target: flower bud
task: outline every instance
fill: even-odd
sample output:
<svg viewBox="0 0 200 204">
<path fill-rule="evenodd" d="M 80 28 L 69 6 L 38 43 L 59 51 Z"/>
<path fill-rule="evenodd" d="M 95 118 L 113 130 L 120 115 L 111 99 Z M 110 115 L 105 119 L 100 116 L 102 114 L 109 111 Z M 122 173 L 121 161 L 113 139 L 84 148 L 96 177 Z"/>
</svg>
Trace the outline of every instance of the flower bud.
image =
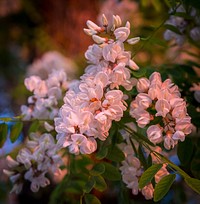
<svg viewBox="0 0 200 204">
<path fill-rule="evenodd" d="M 45 121 L 44 124 L 45 129 L 49 132 L 53 130 L 54 130 L 54 126 L 50 125 L 49 123 Z"/>
<path fill-rule="evenodd" d="M 130 23 L 131 22 L 127 21 L 125 27 L 129 29 L 130 29 Z"/>
<path fill-rule="evenodd" d="M 94 30 L 88 29 L 83 28 L 85 29 L 83 29 L 86 34 L 90 36 L 98 33 Z"/>
<path fill-rule="evenodd" d="M 121 18 L 117 15 L 116 14 L 117 23 L 117 27 L 120 27 L 122 24 Z"/>
<path fill-rule="evenodd" d="M 129 67 L 133 70 L 139 70 L 139 68 L 137 64 L 132 60 L 129 60 Z"/>
<path fill-rule="evenodd" d="M 138 92 L 147 92 L 149 88 L 150 84 L 150 81 L 146 78 L 143 77 L 143 78 L 138 79 L 138 81 L 136 87 Z"/>
<path fill-rule="evenodd" d="M 8 166 L 11 168 L 14 168 L 18 166 L 20 164 L 18 162 L 14 160 L 11 156 L 8 155 L 6 158 Z"/>
<path fill-rule="evenodd" d="M 97 31 L 101 29 L 99 26 L 92 22 L 93 21 L 88 20 L 86 23 L 89 29 Z"/>
<path fill-rule="evenodd" d="M 103 13 L 102 18 L 102 22 L 104 27 L 107 27 L 108 25 L 108 21 L 105 15 Z"/>
<path fill-rule="evenodd" d="M 131 38 L 127 40 L 127 43 L 131 45 L 133 45 L 139 42 L 140 41 L 140 37 L 134 37 L 136 38 Z"/>
<path fill-rule="evenodd" d="M 116 27 L 114 23 L 112 27 L 111 28 L 112 33 L 114 31 Z"/>
<path fill-rule="evenodd" d="M 6 169 L 3 169 L 3 173 L 7 175 L 7 176 L 11 176 L 15 174 L 15 172 L 14 171 L 10 171 Z"/>
<path fill-rule="evenodd" d="M 120 27 L 122 23 L 121 19 L 118 15 L 114 16 L 113 14 L 113 25 L 115 28 Z"/>
<path fill-rule="evenodd" d="M 97 35 L 93 35 L 92 38 L 97 44 L 101 44 L 105 42 L 107 40 L 104 38 L 100 37 Z"/>
</svg>

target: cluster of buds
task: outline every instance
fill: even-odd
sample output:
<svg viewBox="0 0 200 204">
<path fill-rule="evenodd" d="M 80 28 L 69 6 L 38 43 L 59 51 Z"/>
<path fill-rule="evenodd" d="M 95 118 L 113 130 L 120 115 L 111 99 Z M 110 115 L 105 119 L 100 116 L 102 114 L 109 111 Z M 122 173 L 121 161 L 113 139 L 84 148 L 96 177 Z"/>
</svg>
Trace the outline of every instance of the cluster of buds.
<svg viewBox="0 0 200 204">
<path fill-rule="evenodd" d="M 117 15 L 113 15 L 113 21 L 111 25 L 108 24 L 108 21 L 105 15 L 103 13 L 102 18 L 102 22 L 103 26 L 102 27 L 89 20 L 87 22 L 88 29 L 85 28 L 84 31 L 86 34 L 92 36 L 92 39 L 98 44 L 109 43 L 113 42 L 113 39 L 111 37 L 114 33 L 116 40 L 123 42 L 125 41 L 130 44 L 133 45 L 140 41 L 140 37 L 137 37 L 131 38 L 127 40 L 128 35 L 129 37 L 130 31 L 130 24 L 128 21 L 125 26 L 126 27 L 120 27 L 122 26 L 122 22 L 120 17 Z M 105 36 L 109 35 L 109 37 L 102 37 L 99 35 L 105 35 Z"/>
</svg>

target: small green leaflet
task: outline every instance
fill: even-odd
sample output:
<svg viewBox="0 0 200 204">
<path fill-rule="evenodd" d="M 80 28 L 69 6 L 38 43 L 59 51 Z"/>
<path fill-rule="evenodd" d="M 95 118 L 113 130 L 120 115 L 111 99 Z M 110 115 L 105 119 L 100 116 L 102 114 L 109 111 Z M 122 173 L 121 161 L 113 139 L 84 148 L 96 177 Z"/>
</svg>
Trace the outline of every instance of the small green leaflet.
<svg viewBox="0 0 200 204">
<path fill-rule="evenodd" d="M 199 160 L 200 156 L 200 149 L 197 149 L 195 152 L 195 154 L 193 156 L 190 167 L 191 171 L 193 175 L 196 179 L 200 179 L 200 158 Z"/>
<path fill-rule="evenodd" d="M 176 16 L 181 17 L 185 19 L 186 20 L 192 20 L 192 16 L 191 16 L 184 12 L 176 12 L 176 13 L 172 15 Z"/>
<path fill-rule="evenodd" d="M 94 176 L 97 176 L 105 172 L 105 168 L 104 164 L 100 163 L 98 163 L 91 169 L 93 170 L 89 171 L 90 174 Z"/>
<path fill-rule="evenodd" d="M 118 169 L 119 168 L 117 168 L 111 164 L 109 163 L 103 162 L 103 163 L 105 166 L 105 171 L 102 175 L 103 177 L 107 179 L 112 181 L 116 181 L 121 179 L 121 175 Z"/>
<path fill-rule="evenodd" d="M 185 141 L 181 142 L 178 144 L 177 153 L 178 157 L 181 162 L 182 165 L 185 166 L 186 166 L 191 162 L 194 148 L 194 145 L 191 139 L 192 138 L 185 138 Z"/>
<path fill-rule="evenodd" d="M 105 147 L 101 149 L 97 152 L 96 157 L 96 159 L 100 160 L 106 157 L 108 153 L 108 148 Z"/>
<path fill-rule="evenodd" d="M 145 76 L 146 72 L 146 70 L 147 69 L 143 68 L 136 71 L 133 71 L 131 72 L 134 77 L 139 78 Z"/>
<path fill-rule="evenodd" d="M 112 161 L 120 162 L 124 160 L 125 158 L 124 153 L 116 146 L 110 146 L 108 149 L 108 153 L 106 157 L 108 159 Z"/>
<path fill-rule="evenodd" d="M 174 181 L 176 177 L 176 175 L 174 174 L 170 174 L 162 178 L 158 184 L 156 184 L 154 192 L 154 202 L 156 202 L 160 200 L 166 195 Z"/>
<path fill-rule="evenodd" d="M 101 204 L 100 200 L 94 195 L 92 194 L 85 194 L 84 199 L 86 204 Z"/>
<path fill-rule="evenodd" d="M 143 149 L 141 143 L 138 148 L 138 153 L 139 159 L 144 167 L 144 169 L 147 169 L 147 162 L 143 152 Z"/>
<path fill-rule="evenodd" d="M 83 190 L 85 191 L 83 192 L 89 193 L 93 188 L 95 184 L 95 181 L 93 177 L 89 178 L 89 179 L 87 183 L 86 183 Z"/>
<path fill-rule="evenodd" d="M 18 138 L 21 132 L 23 127 L 23 123 L 21 122 L 17 122 L 12 126 L 10 134 L 10 139 L 13 144 Z"/>
<path fill-rule="evenodd" d="M 200 180 L 194 178 L 188 177 L 189 178 L 185 178 L 185 181 L 189 187 L 193 189 L 193 190 L 199 194 L 200 194 Z"/>
<path fill-rule="evenodd" d="M 8 129 L 7 125 L 5 123 L 1 123 L 3 124 L 0 124 L 0 148 L 3 146 L 6 140 Z"/>
<path fill-rule="evenodd" d="M 146 170 L 142 175 L 139 181 L 139 188 L 141 189 L 146 186 L 150 181 L 151 183 L 151 181 L 157 172 L 161 169 L 162 165 L 163 164 L 155 164 L 153 165 Z"/>
<path fill-rule="evenodd" d="M 170 24 L 166 24 L 164 25 L 166 29 L 170 30 L 175 33 L 181 35 L 182 34 L 177 27 L 174 26 Z"/>
<path fill-rule="evenodd" d="M 94 179 L 95 179 L 95 183 L 94 188 L 99 191 L 102 192 L 106 190 L 107 189 L 107 185 L 103 177 L 99 175 L 100 176 L 95 176 Z"/>
<path fill-rule="evenodd" d="M 8 122 L 13 120 L 13 118 L 9 117 L 0 117 L 0 121 Z"/>
<path fill-rule="evenodd" d="M 33 132 L 36 132 L 38 129 L 40 125 L 40 122 L 37 120 L 35 120 L 31 125 L 29 129 L 29 134 Z"/>
</svg>

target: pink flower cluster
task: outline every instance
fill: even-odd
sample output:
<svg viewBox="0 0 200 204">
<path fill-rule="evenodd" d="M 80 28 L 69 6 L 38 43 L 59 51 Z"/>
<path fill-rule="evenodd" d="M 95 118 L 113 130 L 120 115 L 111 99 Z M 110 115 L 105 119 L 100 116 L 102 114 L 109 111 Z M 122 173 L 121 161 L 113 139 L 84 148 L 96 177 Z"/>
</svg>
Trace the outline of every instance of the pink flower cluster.
<svg viewBox="0 0 200 204">
<path fill-rule="evenodd" d="M 57 137 L 58 143 L 63 147 L 68 147 L 70 152 L 76 154 L 89 154 L 95 151 L 97 148 L 96 138 L 102 140 L 106 139 L 113 120 L 115 121 L 119 121 L 123 115 L 123 112 L 127 109 L 126 104 L 123 99 L 123 92 L 118 88 L 121 86 L 130 91 L 136 83 L 136 79 L 131 78 L 131 73 L 129 68 L 134 69 L 138 69 L 138 67 L 132 59 L 130 52 L 124 50 L 124 43 L 127 39 L 130 33 L 130 24 L 128 21 L 125 27 L 121 27 L 121 20 L 119 16 L 113 16 L 113 23 L 108 30 L 108 22 L 104 14 L 102 18 L 103 24 L 102 28 L 91 21 L 87 21 L 88 29 L 83 29 L 87 34 L 91 36 L 96 43 L 90 46 L 84 55 L 90 64 L 85 70 L 85 74 L 81 76 L 81 80 L 72 86 L 66 94 L 64 98 L 64 103 L 59 112 L 59 117 L 55 118 L 55 128 L 58 133 Z M 131 38 L 128 43 L 135 44 L 139 39 Z"/>
<path fill-rule="evenodd" d="M 137 157 L 135 152 L 134 151 L 130 141 L 131 139 L 134 144 L 137 150 L 138 148 L 138 142 L 137 142 L 129 137 L 131 136 L 126 133 L 122 134 L 125 139 L 126 142 L 120 144 L 120 148 L 123 152 L 125 156 L 125 160 L 121 162 L 123 163 L 122 164 L 120 168 L 123 182 L 126 184 L 127 188 L 131 189 L 133 195 L 137 195 L 140 191 L 144 197 L 148 200 L 153 198 L 154 188 L 152 184 L 153 183 L 148 183 L 144 188 L 140 189 L 139 188 L 139 180 L 142 175 L 144 171 L 144 168 L 140 161 Z M 166 168 L 166 165 L 163 165 L 161 169 L 156 173 L 155 178 L 155 182 L 157 183 L 165 176 L 169 174 L 169 173 Z M 151 155 L 152 159 L 152 163 L 161 163 L 157 159 L 152 153 Z M 156 147 L 155 150 L 156 151 L 160 153 L 162 152 L 160 147 Z M 144 149 L 146 152 L 147 156 L 150 154 L 148 150 Z"/>
<path fill-rule="evenodd" d="M 24 121 L 25 120 L 30 120 L 31 118 L 40 119 L 53 119 L 58 113 L 58 102 L 62 97 L 62 90 L 66 91 L 68 85 L 67 82 L 67 78 L 66 73 L 62 70 L 53 70 L 48 76 L 48 78 L 44 80 L 42 79 L 38 76 L 31 76 L 25 79 L 25 84 L 26 88 L 34 94 L 28 98 L 28 105 L 22 105 L 21 108 L 22 113 Z"/>
<path fill-rule="evenodd" d="M 136 97 L 132 102 L 130 106 L 130 115 L 135 118 L 137 123 L 139 127 L 143 128 L 148 125 L 147 134 L 149 140 L 155 144 L 160 143 L 164 141 L 164 147 L 167 149 L 173 148 L 177 144 L 179 140 L 184 142 L 185 136 L 191 133 L 191 118 L 187 115 L 186 102 L 180 97 L 180 93 L 177 86 L 172 83 L 170 79 L 168 79 L 162 82 L 160 74 L 158 72 L 154 72 L 149 79 L 145 78 L 140 78 L 138 81 L 136 86 L 139 93 Z M 158 124 L 152 124 L 149 123 L 160 118 Z"/>
<path fill-rule="evenodd" d="M 25 147 L 20 150 L 15 160 L 8 156 L 7 157 L 7 162 L 9 170 L 4 169 L 4 173 L 8 175 L 11 181 L 14 185 L 11 192 L 20 193 L 22 189 L 24 180 L 27 180 L 31 182 L 31 186 L 30 187 L 33 192 L 37 192 L 40 187 L 44 187 L 50 184 L 49 180 L 46 176 L 47 173 L 50 172 L 57 175 L 60 171 L 59 167 L 62 163 L 62 159 L 57 153 L 59 149 L 57 143 L 56 145 L 52 135 L 47 133 L 40 135 L 35 133 L 31 133 L 31 140 L 26 140 Z"/>
</svg>

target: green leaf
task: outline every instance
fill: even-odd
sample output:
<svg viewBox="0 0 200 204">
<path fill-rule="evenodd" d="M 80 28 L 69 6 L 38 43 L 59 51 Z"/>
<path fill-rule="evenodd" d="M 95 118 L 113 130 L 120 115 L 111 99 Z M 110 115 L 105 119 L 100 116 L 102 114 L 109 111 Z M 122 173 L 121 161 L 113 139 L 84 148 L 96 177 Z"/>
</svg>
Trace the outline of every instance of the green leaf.
<svg viewBox="0 0 200 204">
<path fill-rule="evenodd" d="M 198 68 L 200 68 L 200 64 L 196 62 L 189 60 L 187 61 L 188 65 L 194 66 Z M 197 56 L 195 56 L 195 54 L 188 52 L 187 53 L 194 56 L 195 57 L 197 57 L 198 56 L 199 58 L 198 54 Z"/>
<path fill-rule="evenodd" d="M 150 167 L 152 166 L 152 158 L 150 153 L 147 159 L 147 166 Z"/>
<path fill-rule="evenodd" d="M 101 160 L 106 157 L 108 152 L 108 148 L 104 147 L 103 147 L 97 152 L 96 157 L 96 159 Z"/>
<path fill-rule="evenodd" d="M 138 148 L 138 153 L 139 159 L 144 167 L 144 169 L 147 169 L 147 162 L 143 152 L 142 145 L 140 144 Z"/>
<path fill-rule="evenodd" d="M 32 132 L 36 132 L 38 129 L 40 125 L 40 122 L 37 120 L 35 120 L 31 125 L 29 129 L 29 134 Z"/>
<path fill-rule="evenodd" d="M 8 128 L 6 124 L 5 123 L 1 123 L 3 124 L 0 124 L 0 148 L 3 146 L 6 140 L 7 136 Z"/>
<path fill-rule="evenodd" d="M 185 178 L 185 181 L 189 187 L 193 189 L 193 190 L 199 194 L 200 194 L 200 180 L 194 178 L 188 177 L 190 178 Z"/>
<path fill-rule="evenodd" d="M 180 142 L 179 141 L 177 152 L 178 157 L 180 161 L 183 166 L 187 166 L 191 160 L 193 153 L 194 146 L 192 141 L 191 138 L 186 137 L 185 140 L 186 141 Z"/>
<path fill-rule="evenodd" d="M 131 72 L 134 77 L 139 78 L 145 76 L 146 72 L 146 70 L 147 69 L 143 68 L 138 69 L 140 70 L 134 71 Z"/>
<path fill-rule="evenodd" d="M 121 179 L 121 175 L 118 169 L 119 168 L 114 167 L 113 165 L 109 163 L 103 162 L 103 163 L 105 166 L 105 171 L 102 175 L 103 177 L 107 179 L 112 181 L 116 181 Z"/>
<path fill-rule="evenodd" d="M 153 165 L 146 170 L 142 175 L 139 181 L 139 188 L 141 189 L 146 186 L 150 181 L 151 183 L 151 181 L 155 175 L 161 168 L 163 165 L 161 164 L 155 164 Z"/>
<path fill-rule="evenodd" d="M 105 168 L 104 164 L 100 163 L 97 163 L 92 169 L 89 173 L 94 176 L 97 176 L 105 172 Z"/>
<path fill-rule="evenodd" d="M 158 38 L 154 38 L 152 37 L 149 42 L 149 43 L 154 44 L 156 44 L 162 47 L 167 48 L 167 42 Z"/>
<path fill-rule="evenodd" d="M 112 161 L 120 162 L 124 160 L 125 158 L 124 153 L 116 146 L 110 146 L 108 149 L 108 153 L 106 157 L 108 159 Z"/>
<path fill-rule="evenodd" d="M 191 16 L 184 12 L 177 12 L 173 15 L 176 16 L 181 17 L 187 20 L 192 20 L 193 19 L 192 16 Z"/>
<path fill-rule="evenodd" d="M 159 0 L 155 0 L 151 2 L 156 10 L 157 11 L 159 12 L 161 10 L 162 6 L 162 2 Z"/>
<path fill-rule="evenodd" d="M 192 124 L 193 124 L 198 127 L 200 127 L 200 114 L 197 112 L 196 107 L 190 104 L 187 109 L 188 110 L 188 114 L 191 116 L 192 120 L 191 119 Z"/>
<path fill-rule="evenodd" d="M 74 167 L 73 171 L 76 175 L 77 176 L 84 176 L 84 174 L 80 174 L 80 173 L 84 173 L 83 172 L 87 174 L 88 174 L 88 170 L 89 171 L 87 167 L 88 165 L 92 165 L 93 164 L 91 158 L 90 158 L 86 155 L 80 155 L 80 157 L 76 159 L 74 158 L 73 157 L 74 165 L 71 165 Z"/>
<path fill-rule="evenodd" d="M 13 118 L 7 117 L 0 117 L 0 121 L 8 122 L 13 120 Z"/>
<path fill-rule="evenodd" d="M 84 192 L 89 193 L 93 188 L 96 182 L 95 183 L 94 177 L 90 177 L 88 182 L 85 184 L 84 189 L 83 187 Z"/>
<path fill-rule="evenodd" d="M 183 0 L 183 1 L 187 6 L 191 6 L 197 9 L 200 9 L 200 1 L 196 0 Z"/>
<path fill-rule="evenodd" d="M 160 200 L 166 195 L 174 181 L 176 177 L 176 175 L 174 174 L 170 174 L 166 176 L 161 179 L 159 183 L 156 184 L 154 192 L 154 201 L 156 202 Z"/>
<path fill-rule="evenodd" d="M 100 200 L 94 195 L 92 194 L 85 194 L 84 199 L 86 204 L 101 204 Z"/>
<path fill-rule="evenodd" d="M 171 30 L 171 31 L 180 35 L 182 35 L 182 34 L 177 27 L 174 26 L 170 24 L 166 24 L 164 25 L 166 29 Z"/>
<path fill-rule="evenodd" d="M 196 178 L 200 179 L 200 149 L 197 149 L 191 162 L 191 166 L 189 167 L 191 167 L 191 171 L 195 178 Z"/>
<path fill-rule="evenodd" d="M 10 139 L 13 144 L 18 138 L 21 132 L 23 127 L 23 123 L 22 122 L 18 122 L 14 124 L 11 129 L 10 135 Z"/>
<path fill-rule="evenodd" d="M 100 176 L 96 176 L 94 177 L 95 181 L 95 185 L 94 188 L 99 191 L 101 192 L 106 190 L 107 189 L 107 185 L 103 177 L 99 175 Z"/>
<path fill-rule="evenodd" d="M 174 0 L 165 0 L 165 2 L 170 9 L 172 7 L 173 9 L 176 5 L 176 1 Z"/>
<path fill-rule="evenodd" d="M 150 145 L 151 146 L 155 147 L 155 145 L 145 136 L 144 135 L 139 133 L 139 131 L 137 133 L 134 133 L 135 135 L 132 134 L 132 138 L 135 139 L 134 136 L 137 136 L 137 137 L 141 142 L 144 142 Z M 145 129 L 143 129 L 144 132 L 146 132 L 146 130 Z M 141 130 L 141 127 L 140 130 Z M 139 130 L 139 128 L 138 129 Z"/>
</svg>

